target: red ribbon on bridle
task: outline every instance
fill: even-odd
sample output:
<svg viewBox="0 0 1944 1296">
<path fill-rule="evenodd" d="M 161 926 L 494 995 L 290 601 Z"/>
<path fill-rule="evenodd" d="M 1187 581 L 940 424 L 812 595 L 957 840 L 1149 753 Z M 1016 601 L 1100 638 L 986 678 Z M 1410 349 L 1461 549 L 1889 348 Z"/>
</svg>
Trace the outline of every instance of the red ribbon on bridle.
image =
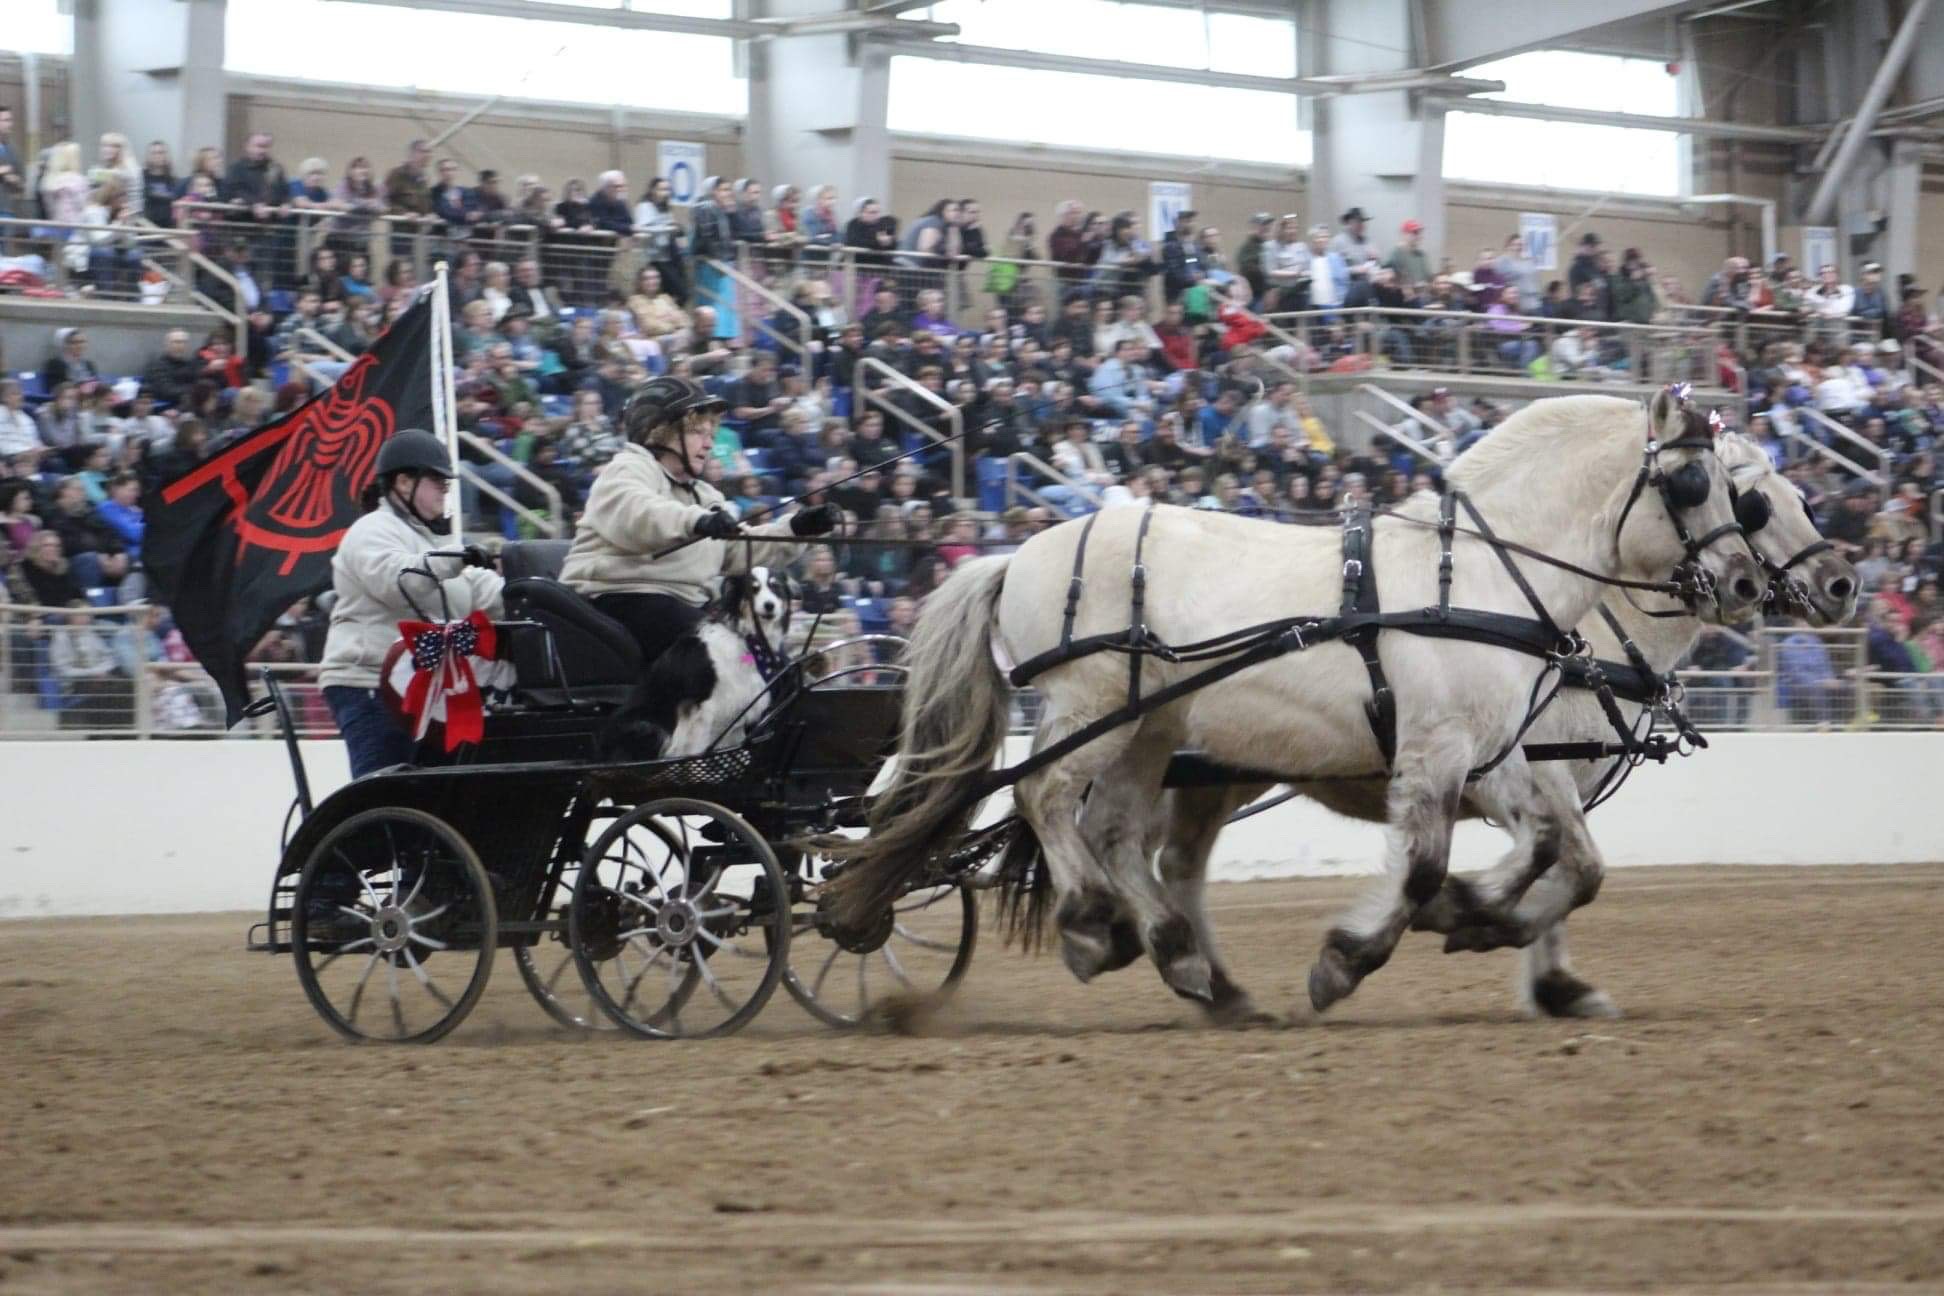
<svg viewBox="0 0 1944 1296">
<path fill-rule="evenodd" d="M 482 739 L 484 710 L 480 690 L 468 659 L 475 656 L 490 659 L 497 654 L 496 630 L 484 611 L 475 611 L 463 620 L 443 624 L 415 621 L 399 622 L 399 629 L 411 658 L 413 677 L 401 703 L 414 728 L 414 739 L 422 742 L 434 720 L 442 720 L 445 727 L 444 747 L 447 752 Z"/>
</svg>

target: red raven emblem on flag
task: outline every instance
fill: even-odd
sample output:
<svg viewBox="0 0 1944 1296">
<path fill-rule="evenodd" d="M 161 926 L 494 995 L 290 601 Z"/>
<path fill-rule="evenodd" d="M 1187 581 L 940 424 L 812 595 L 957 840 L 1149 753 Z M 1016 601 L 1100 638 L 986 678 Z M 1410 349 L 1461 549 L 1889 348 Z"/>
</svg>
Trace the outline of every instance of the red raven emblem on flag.
<svg viewBox="0 0 1944 1296">
<path fill-rule="evenodd" d="M 162 489 L 161 498 L 166 507 L 214 484 L 231 500 L 238 544 L 235 561 L 242 564 L 253 547 L 280 555 L 280 573 L 289 574 L 303 555 L 333 551 L 359 513 L 359 497 L 369 479 L 380 447 L 398 426 L 392 404 L 365 391 L 378 359 L 369 353 L 354 363 L 337 384 L 258 436 L 250 436 Z M 274 448 L 277 452 L 267 471 L 257 470 L 246 483 L 244 469 Z"/>
<path fill-rule="evenodd" d="M 233 724 L 247 699 L 242 666 L 263 635 L 290 605 L 327 587 L 332 579 L 331 558 L 362 511 L 361 500 L 384 442 L 400 428 L 433 428 L 433 304 L 429 296 L 415 303 L 328 389 L 274 422 L 242 436 L 187 473 L 159 488 L 148 517 L 144 559 L 152 581 L 197 658 L 222 687 Z"/>
</svg>

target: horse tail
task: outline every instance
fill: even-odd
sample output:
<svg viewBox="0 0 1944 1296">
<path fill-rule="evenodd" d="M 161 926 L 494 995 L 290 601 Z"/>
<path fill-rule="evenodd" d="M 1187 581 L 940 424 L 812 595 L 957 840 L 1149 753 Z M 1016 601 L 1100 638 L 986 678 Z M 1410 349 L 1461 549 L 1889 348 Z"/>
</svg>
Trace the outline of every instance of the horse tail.
<svg viewBox="0 0 1944 1296">
<path fill-rule="evenodd" d="M 941 844 L 965 830 L 978 802 L 966 793 L 991 767 L 1008 731 L 1011 692 L 991 653 L 996 607 L 1011 556 L 993 556 L 963 562 L 929 598 L 907 645 L 904 706 L 897 760 L 890 785 L 872 798 L 865 838 L 827 838 L 817 844 L 825 853 L 846 863 L 828 887 L 841 921 L 863 922 L 901 894 L 905 884 L 929 863 Z"/>
<path fill-rule="evenodd" d="M 1004 941 L 1028 951 L 1037 950 L 1042 943 L 1051 913 L 1052 885 L 1041 842 L 1031 824 L 1024 816 L 1017 816 L 995 872 L 1000 930 Z"/>
</svg>

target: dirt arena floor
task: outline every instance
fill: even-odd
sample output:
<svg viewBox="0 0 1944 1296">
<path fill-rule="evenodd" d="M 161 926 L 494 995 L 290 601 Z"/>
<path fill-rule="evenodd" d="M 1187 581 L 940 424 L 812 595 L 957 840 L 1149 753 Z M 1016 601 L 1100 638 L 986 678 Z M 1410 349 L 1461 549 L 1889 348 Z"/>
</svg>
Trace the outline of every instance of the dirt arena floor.
<svg viewBox="0 0 1944 1296">
<path fill-rule="evenodd" d="M 1511 1010 L 1509 955 L 1447 957 L 1421 936 L 1327 1019 L 1238 1033 L 1205 1028 L 1143 966 L 1079 987 L 1050 955 L 1031 959 L 987 942 L 957 1004 L 920 1037 L 834 1034 L 781 994 L 741 1037 L 677 1045 L 572 1036 L 546 1024 L 504 958 L 471 1021 L 431 1048 L 346 1047 L 312 1016 L 288 961 L 242 951 L 247 915 L 0 923 L 0 1292 L 740 1292 L 1825 1291 L 1944 1290 L 1944 868 L 1623 870 L 1573 927 L 1578 967 L 1626 1009 L 1624 1021 L 1524 1022 Z M 1232 963 L 1263 1006 L 1293 1012 L 1321 931 L 1354 882 L 1224 885 L 1214 894 Z"/>
</svg>

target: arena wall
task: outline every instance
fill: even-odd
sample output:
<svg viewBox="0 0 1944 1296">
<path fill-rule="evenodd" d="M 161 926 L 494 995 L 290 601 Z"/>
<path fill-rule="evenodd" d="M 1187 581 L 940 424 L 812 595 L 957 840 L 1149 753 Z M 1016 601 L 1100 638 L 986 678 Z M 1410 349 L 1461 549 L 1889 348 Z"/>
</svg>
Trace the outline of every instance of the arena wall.
<svg viewBox="0 0 1944 1296">
<path fill-rule="evenodd" d="M 21 742 L 0 745 L 0 917 L 260 910 L 267 898 L 291 781 L 281 745 L 264 742 Z M 1906 863 L 1944 860 L 1944 820 L 1934 804 L 1936 770 L 1944 766 L 1944 734 L 1721 734 L 1700 758 L 1642 770 L 1594 820 L 1597 836 L 1612 865 Z M 1223 835 L 1212 874 L 1219 879 L 1364 873 L 1376 869 L 1383 845 L 1381 831 L 1297 802 L 1257 815 Z M 1469 823 L 1459 829 L 1453 863 L 1462 870 L 1484 867 L 1503 849 L 1502 833 Z M 306 760 L 319 797 L 345 781 L 346 769 L 341 743 L 304 743 Z M 1023 740 L 1015 740 L 1009 759 L 1024 756 Z"/>
</svg>

